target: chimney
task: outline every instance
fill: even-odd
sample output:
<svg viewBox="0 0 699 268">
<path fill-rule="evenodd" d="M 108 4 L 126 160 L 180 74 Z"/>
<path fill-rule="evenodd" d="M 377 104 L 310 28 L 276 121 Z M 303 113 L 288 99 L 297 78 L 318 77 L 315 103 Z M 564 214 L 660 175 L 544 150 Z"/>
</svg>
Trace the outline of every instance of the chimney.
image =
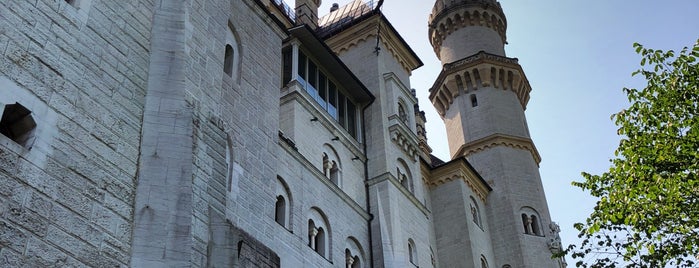
<svg viewBox="0 0 699 268">
<path fill-rule="evenodd" d="M 321 4 L 321 0 L 296 0 L 296 5 L 295 9 L 297 24 L 306 24 L 312 28 L 312 29 L 316 29 L 318 26 L 318 9 Z"/>
</svg>

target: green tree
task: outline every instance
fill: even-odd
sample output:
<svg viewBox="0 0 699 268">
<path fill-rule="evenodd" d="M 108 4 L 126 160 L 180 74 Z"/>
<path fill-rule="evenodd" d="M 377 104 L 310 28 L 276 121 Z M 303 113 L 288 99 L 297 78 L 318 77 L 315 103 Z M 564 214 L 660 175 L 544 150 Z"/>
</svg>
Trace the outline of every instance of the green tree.
<svg viewBox="0 0 699 268">
<path fill-rule="evenodd" d="M 576 267 L 698 267 L 699 247 L 699 137 L 699 41 L 691 48 L 684 48 L 679 54 L 646 48 L 639 44 L 634 44 L 637 53 L 642 55 L 641 68 L 632 75 L 641 75 L 648 81 L 644 89 L 623 88 L 630 102 L 630 107 L 612 116 L 613 121 L 619 127 L 618 134 L 622 137 L 609 170 L 600 175 L 582 173 L 585 181 L 572 183 L 599 199 L 594 210 L 584 223 L 577 223 L 575 227 L 583 240 L 580 245 L 572 245 L 562 254 L 570 253 L 577 262 Z"/>
</svg>

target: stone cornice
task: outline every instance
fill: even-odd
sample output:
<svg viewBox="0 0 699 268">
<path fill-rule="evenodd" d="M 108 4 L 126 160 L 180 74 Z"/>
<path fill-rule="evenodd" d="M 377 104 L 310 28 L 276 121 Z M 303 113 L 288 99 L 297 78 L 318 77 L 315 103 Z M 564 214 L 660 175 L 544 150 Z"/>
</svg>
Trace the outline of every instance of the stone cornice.
<svg viewBox="0 0 699 268">
<path fill-rule="evenodd" d="M 498 146 L 503 146 L 517 149 L 526 150 L 530 152 L 538 166 L 541 161 L 541 157 L 536 148 L 532 140 L 528 138 L 519 137 L 502 134 L 494 134 L 487 137 L 462 145 L 454 156 L 466 157 L 479 152 Z"/>
<path fill-rule="evenodd" d="M 422 62 L 414 54 L 401 38 L 380 14 L 376 14 L 373 18 L 367 19 L 352 27 L 326 39 L 326 43 L 335 53 L 339 55 L 357 45 L 367 41 L 374 40 L 380 34 L 380 41 L 392 56 L 400 63 L 404 70 L 410 73 L 415 69 L 422 66 Z"/>
<path fill-rule="evenodd" d="M 490 4 L 478 2 L 467 2 L 452 6 L 447 9 L 441 11 L 437 14 L 431 14 L 429 22 L 429 35 L 430 41 L 436 54 L 440 55 L 441 46 L 443 41 L 452 33 L 464 27 L 480 26 L 489 28 L 497 32 L 502 39 L 502 43 L 506 43 L 506 32 L 507 24 L 504 13 L 500 7 Z"/>
<path fill-rule="evenodd" d="M 466 160 L 465 158 L 457 158 L 449 162 L 434 168 L 431 170 L 429 178 L 425 178 L 425 182 L 431 187 L 436 187 L 452 181 L 460 180 L 467 184 L 480 199 L 485 203 L 488 194 L 491 190 L 490 186 L 487 184 Z"/>
<path fill-rule="evenodd" d="M 517 95 L 524 110 L 529 100 L 529 94 L 531 91 L 531 86 L 516 58 L 509 58 L 482 52 L 452 63 L 444 65 L 440 74 L 430 90 L 430 99 L 440 115 L 444 116 L 454 99 L 461 94 L 474 90 L 478 90 L 486 87 L 513 91 Z"/>
</svg>

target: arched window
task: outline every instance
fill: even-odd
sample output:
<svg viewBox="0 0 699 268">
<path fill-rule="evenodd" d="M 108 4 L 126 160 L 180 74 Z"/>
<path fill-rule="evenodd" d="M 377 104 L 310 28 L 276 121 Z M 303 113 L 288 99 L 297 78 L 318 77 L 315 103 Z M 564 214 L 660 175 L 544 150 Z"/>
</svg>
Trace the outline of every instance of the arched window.
<svg viewBox="0 0 699 268">
<path fill-rule="evenodd" d="M 289 188 L 285 181 L 281 177 L 277 176 L 277 184 L 275 190 L 276 195 L 274 216 L 275 222 L 291 231 L 291 223 L 292 221 L 291 216 L 291 212 L 293 201 Z"/>
<path fill-rule="evenodd" d="M 236 37 L 235 31 L 233 25 L 229 23 L 228 26 L 228 30 L 226 33 L 226 37 L 224 49 L 223 66 L 223 70 L 225 74 L 232 78 L 235 83 L 239 83 L 239 79 L 241 52 L 241 48 Z"/>
<path fill-rule="evenodd" d="M 538 219 L 536 215 L 531 215 L 531 226 L 532 232 L 533 234 L 541 236 L 541 231 L 539 225 Z"/>
<path fill-rule="evenodd" d="M 539 215 L 537 211 L 530 207 L 523 207 L 521 212 L 522 222 L 525 234 L 540 236 L 545 236 L 542 229 Z"/>
<path fill-rule="evenodd" d="M 345 267 L 350 268 L 357 268 L 361 267 L 361 261 L 359 257 L 351 252 L 350 249 L 346 249 L 345 252 Z"/>
<path fill-rule="evenodd" d="M 416 250 L 414 241 L 411 239 L 409 239 L 408 242 L 408 253 L 409 261 L 412 265 L 413 264 L 417 265 L 417 250 Z"/>
<path fill-rule="evenodd" d="M 275 221 L 279 224 L 286 227 L 286 202 L 283 196 L 279 195 L 281 196 L 277 196 L 277 200 L 275 206 Z"/>
<path fill-rule="evenodd" d="M 480 262 L 481 260 L 481 268 L 488 268 L 488 264 L 486 259 L 485 256 L 481 255 Z"/>
<path fill-rule="evenodd" d="M 408 170 L 408 166 L 404 160 L 399 158 L 398 160 L 397 158 L 398 166 L 396 169 L 396 177 L 400 184 L 411 193 L 414 192 L 414 187 L 413 183 L 412 176 L 409 169 Z"/>
<path fill-rule="evenodd" d="M 329 260 L 331 259 L 331 247 L 332 243 L 331 230 L 326 217 L 318 208 L 315 207 L 311 209 L 309 214 L 308 227 L 308 243 L 309 247 L 320 255 L 324 257 Z"/>
<path fill-rule="evenodd" d="M 308 245 L 315 251 L 317 247 L 316 246 L 316 237 L 318 232 L 315 224 L 313 220 L 309 218 L 308 223 Z"/>
<path fill-rule="evenodd" d="M 322 227 L 318 227 L 317 229 L 317 233 L 315 237 L 315 244 L 316 246 L 314 250 L 319 254 L 324 257 L 326 257 L 325 253 L 326 243 L 326 236 L 325 231 Z"/>
<path fill-rule="evenodd" d="M 4 135 L 16 143 L 30 149 L 32 145 L 34 137 L 34 131 L 36 127 L 36 123 L 31 114 L 32 112 L 19 103 L 5 105 L 0 122 L 0 134 Z"/>
<path fill-rule="evenodd" d="M 531 234 L 530 225 L 530 220 L 528 215 L 523 213 L 522 215 L 521 213 L 522 222 L 525 234 Z"/>
<path fill-rule="evenodd" d="M 225 48 L 224 65 L 224 72 L 230 76 L 234 75 L 233 74 L 234 60 L 235 53 L 232 46 L 228 43 Z"/>
<path fill-rule="evenodd" d="M 324 151 L 322 159 L 323 174 L 335 184 L 340 188 L 342 184 L 341 175 L 341 167 L 340 163 L 339 158 L 333 147 L 327 144 L 323 148 Z"/>
<path fill-rule="evenodd" d="M 365 262 L 363 249 L 360 244 L 355 237 L 350 236 L 346 239 L 345 260 L 345 267 L 350 268 L 359 268 L 363 267 L 363 262 Z"/>
</svg>

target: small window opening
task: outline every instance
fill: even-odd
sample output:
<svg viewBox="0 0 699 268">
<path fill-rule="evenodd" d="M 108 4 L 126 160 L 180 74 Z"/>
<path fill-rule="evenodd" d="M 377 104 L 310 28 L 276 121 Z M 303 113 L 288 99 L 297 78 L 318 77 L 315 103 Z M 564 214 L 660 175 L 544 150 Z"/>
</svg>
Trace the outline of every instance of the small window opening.
<svg viewBox="0 0 699 268">
<path fill-rule="evenodd" d="M 414 243 L 412 239 L 409 239 L 408 244 L 408 250 L 409 262 L 412 264 L 417 265 L 417 252 Z"/>
<path fill-rule="evenodd" d="M 481 256 L 481 268 L 488 268 L 488 265 L 486 260 L 484 256 Z"/>
<path fill-rule="evenodd" d="M 234 51 L 232 46 L 228 44 L 225 48 L 224 68 L 224 72 L 230 76 L 232 76 L 233 72 L 234 58 Z"/>
<path fill-rule="evenodd" d="M 283 196 L 281 196 L 281 195 L 277 197 L 277 200 L 275 206 L 275 221 L 279 224 L 285 227 L 286 225 L 286 202 Z"/>
<path fill-rule="evenodd" d="M 339 186 L 339 169 L 337 163 L 334 161 L 332 161 L 331 167 L 329 173 L 330 176 L 329 177 L 330 179 L 334 184 Z"/>
<path fill-rule="evenodd" d="M 317 234 L 315 238 L 315 244 L 316 246 L 315 251 L 322 256 L 325 257 L 325 234 L 324 229 L 321 227 L 317 229 Z"/>
<path fill-rule="evenodd" d="M 29 149 L 30 149 L 34 138 L 34 131 L 36 127 L 36 123 L 31 115 L 31 111 L 18 103 L 5 105 L 1 120 L 0 121 L 0 134 L 1 134 L 9 138 L 15 142 Z"/>
<path fill-rule="evenodd" d="M 529 217 L 525 214 L 521 214 L 522 220 L 523 225 L 525 234 L 531 234 L 530 225 L 530 221 Z"/>
<path fill-rule="evenodd" d="M 348 249 L 346 249 L 345 252 L 345 259 L 346 263 L 345 267 L 350 268 L 357 268 L 361 267 L 360 260 L 358 256 L 357 255 L 353 255 L 352 252 Z"/>
<path fill-rule="evenodd" d="M 66 0 L 64 1 L 70 5 L 74 6 L 76 1 L 77 0 Z"/>
<path fill-rule="evenodd" d="M 534 215 L 532 215 L 531 218 L 531 222 L 532 234 L 538 235 L 542 235 L 541 234 L 539 226 L 537 217 Z"/>
<path fill-rule="evenodd" d="M 470 99 L 471 101 L 472 107 L 476 107 L 478 106 L 478 102 L 477 98 L 475 94 L 471 94 L 473 95 L 470 95 Z"/>
</svg>

